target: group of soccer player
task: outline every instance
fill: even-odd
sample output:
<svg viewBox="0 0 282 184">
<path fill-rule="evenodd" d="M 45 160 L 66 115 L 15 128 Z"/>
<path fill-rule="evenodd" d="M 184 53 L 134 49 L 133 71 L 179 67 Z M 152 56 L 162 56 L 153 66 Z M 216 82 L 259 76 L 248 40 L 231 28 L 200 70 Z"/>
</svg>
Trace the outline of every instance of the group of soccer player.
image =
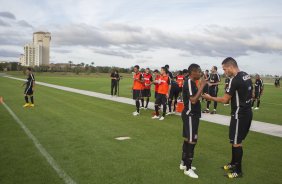
<svg viewBox="0 0 282 184">
<path fill-rule="evenodd" d="M 242 177 L 242 163 L 243 151 L 242 142 L 246 137 L 250 129 L 252 118 L 252 108 L 256 99 L 258 109 L 260 101 L 260 96 L 263 90 L 263 80 L 256 74 L 256 81 L 254 87 L 250 75 L 242 71 L 240 71 L 236 61 L 232 58 L 228 57 L 221 64 L 227 78 L 225 86 L 225 93 L 222 97 L 218 97 L 218 86 L 220 82 L 220 78 L 216 66 L 212 67 L 211 72 L 207 71 L 203 74 L 200 66 L 196 64 L 192 64 L 186 69 L 180 72 L 174 77 L 170 71 L 168 65 L 161 68 L 160 72 L 157 70 L 154 71 L 154 79 L 148 67 L 143 74 L 137 64 L 134 68 L 133 85 L 133 98 L 136 103 L 136 111 L 132 113 L 135 116 L 140 115 L 140 109 L 143 108 L 147 109 L 150 96 L 150 86 L 155 85 L 155 114 L 152 119 L 164 120 L 165 116 L 172 113 L 171 109 L 172 101 L 174 101 L 173 108 L 174 111 L 178 99 L 184 103 L 184 108 L 181 114 L 183 125 L 183 135 L 184 139 L 182 149 L 182 156 L 180 165 L 180 169 L 184 170 L 184 174 L 194 178 L 199 178 L 195 172 L 196 168 L 191 165 L 194 158 L 194 151 L 198 138 L 198 129 L 201 116 L 201 113 L 205 113 L 216 114 L 217 104 L 219 102 L 228 105 L 231 101 L 231 118 L 229 132 L 229 137 L 232 147 L 232 154 L 231 161 L 222 167 L 226 172 L 225 176 L 229 178 L 237 178 Z M 207 101 L 206 109 L 201 110 L 201 98 Z M 214 109 L 210 111 L 210 104 L 212 100 L 214 103 Z M 159 112 L 161 105 L 163 109 L 161 116 Z M 166 113 L 168 103 L 169 111 L 170 112 Z M 144 107 L 144 98 L 146 98 L 146 104 Z M 255 90 L 255 95 L 253 92 L 253 87 Z"/>
</svg>

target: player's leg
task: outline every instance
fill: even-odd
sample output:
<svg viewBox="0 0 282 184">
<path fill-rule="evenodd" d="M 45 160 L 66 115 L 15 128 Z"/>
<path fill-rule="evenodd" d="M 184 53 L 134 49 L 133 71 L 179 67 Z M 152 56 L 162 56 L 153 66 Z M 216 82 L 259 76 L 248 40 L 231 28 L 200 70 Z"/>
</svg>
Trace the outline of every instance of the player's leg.
<svg viewBox="0 0 282 184">
<path fill-rule="evenodd" d="M 194 149 L 196 145 L 198 137 L 198 132 L 199 118 L 189 116 L 184 112 L 182 112 L 183 128 L 183 134 L 184 140 L 182 148 L 182 159 L 184 167 L 184 174 L 189 176 L 193 178 L 198 178 L 198 175 L 194 172 L 195 168 L 192 167 L 192 162 L 194 158 Z"/>
<path fill-rule="evenodd" d="M 212 98 L 213 97 L 217 97 L 218 89 L 218 87 L 214 87 L 211 93 Z M 214 107 L 213 111 L 210 112 L 210 114 L 216 114 L 217 104 L 216 100 L 215 102 L 214 100 Z"/>
<path fill-rule="evenodd" d="M 136 116 L 140 114 L 140 101 L 139 103 L 140 97 L 140 90 L 133 90 L 133 98 L 135 101 L 136 107 L 136 111 L 134 112 L 133 113 L 134 116 Z"/>
<path fill-rule="evenodd" d="M 117 82 L 118 81 L 114 82 L 114 94 L 116 97 L 117 93 Z"/>
<path fill-rule="evenodd" d="M 167 107 L 167 103 L 168 99 L 167 99 L 166 95 L 161 95 L 161 103 L 163 107 L 163 112 L 161 118 L 158 120 L 164 120 L 166 113 Z"/>
<path fill-rule="evenodd" d="M 177 91 L 174 95 L 174 99 L 173 110 L 174 114 L 176 110 L 177 101 L 178 97 L 179 97 L 180 91 Z"/>
<path fill-rule="evenodd" d="M 167 115 L 170 115 L 172 111 L 171 105 L 172 107 L 172 102 L 174 94 L 174 90 L 172 89 L 171 88 L 170 93 L 168 100 L 168 104 L 169 112 L 168 111 Z"/>
<path fill-rule="evenodd" d="M 147 89 L 146 96 L 146 102 L 145 109 L 149 108 L 148 107 L 149 101 L 150 101 L 151 93 L 150 89 Z"/>
<path fill-rule="evenodd" d="M 155 102 L 155 115 L 151 118 L 154 119 L 158 119 L 159 117 L 159 107 L 161 103 L 161 95 L 159 94 L 157 94 Z"/>
<path fill-rule="evenodd" d="M 111 96 L 113 96 L 114 84 L 113 80 L 111 83 Z"/>
</svg>

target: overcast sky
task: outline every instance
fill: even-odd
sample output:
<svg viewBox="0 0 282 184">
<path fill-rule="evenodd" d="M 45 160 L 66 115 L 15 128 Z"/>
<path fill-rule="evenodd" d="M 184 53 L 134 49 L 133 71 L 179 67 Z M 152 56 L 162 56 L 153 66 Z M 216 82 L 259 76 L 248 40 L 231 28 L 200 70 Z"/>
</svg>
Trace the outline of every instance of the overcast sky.
<svg viewBox="0 0 282 184">
<path fill-rule="evenodd" d="M 51 45 L 51 62 L 55 63 L 72 61 L 76 63 L 88 63 L 95 62 L 95 65 L 130 67 L 138 63 L 141 67 L 157 68 L 166 64 L 170 65 L 172 70 L 187 68 L 192 63 L 198 63 L 204 69 L 208 69 L 214 65 L 219 66 L 224 58 L 230 56 L 234 57 L 239 63 L 241 70 L 251 73 L 277 74 L 282 75 L 282 0 L 238 0 L 234 1 L 220 0 L 86 0 L 22 0 L 0 0 L 0 60 L 18 60 L 19 56 L 23 51 L 23 45 L 32 41 L 32 33 L 36 31 L 50 31 L 52 36 Z"/>
</svg>

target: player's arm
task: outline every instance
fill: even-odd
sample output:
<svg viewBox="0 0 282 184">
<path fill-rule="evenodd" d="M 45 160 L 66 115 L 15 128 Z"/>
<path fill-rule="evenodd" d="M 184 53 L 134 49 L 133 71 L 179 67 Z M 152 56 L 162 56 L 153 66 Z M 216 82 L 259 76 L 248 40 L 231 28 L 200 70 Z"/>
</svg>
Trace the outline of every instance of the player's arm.
<svg viewBox="0 0 282 184">
<path fill-rule="evenodd" d="M 230 94 L 225 93 L 224 96 L 220 97 L 213 97 L 207 94 L 203 94 L 203 97 L 208 100 L 211 101 L 215 101 L 220 103 L 224 103 L 225 104 L 229 102 L 232 96 L 228 95 Z"/>
<path fill-rule="evenodd" d="M 201 83 L 199 88 L 196 94 L 195 95 L 192 94 L 192 89 L 188 89 L 191 90 L 190 94 L 194 95 L 193 96 L 190 96 L 190 100 L 192 104 L 196 104 L 201 96 L 202 94 L 202 92 L 207 82 L 205 79 L 203 79 L 199 82 Z"/>
<path fill-rule="evenodd" d="M 167 82 L 169 86 L 167 95 L 166 95 L 168 99 L 170 94 L 171 88 L 171 81 L 170 77 L 168 77 L 168 81 Z"/>
</svg>

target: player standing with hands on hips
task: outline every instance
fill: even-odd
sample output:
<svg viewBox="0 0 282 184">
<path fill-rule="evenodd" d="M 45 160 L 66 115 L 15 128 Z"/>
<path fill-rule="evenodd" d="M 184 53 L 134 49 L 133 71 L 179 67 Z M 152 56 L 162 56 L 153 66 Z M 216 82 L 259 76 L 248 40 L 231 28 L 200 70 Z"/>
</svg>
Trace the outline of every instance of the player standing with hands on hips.
<svg viewBox="0 0 282 184">
<path fill-rule="evenodd" d="M 232 157 L 231 162 L 223 166 L 223 169 L 228 172 L 226 176 L 229 178 L 235 178 L 242 177 L 242 170 L 241 166 L 243 154 L 242 142 L 246 137 L 249 131 L 251 125 L 252 117 L 252 111 L 251 107 L 252 99 L 252 93 L 253 89 L 251 77 L 245 72 L 239 70 L 237 63 L 233 58 L 229 57 L 222 61 L 222 66 L 225 73 L 227 77 L 230 77 L 229 85 L 223 97 L 213 97 L 207 94 L 202 95 L 205 99 L 222 103 L 227 103 L 231 98 L 231 118 L 229 130 L 229 138 L 232 145 Z"/>
<path fill-rule="evenodd" d="M 198 178 L 198 175 L 193 171 L 197 168 L 192 167 L 192 163 L 194 156 L 194 149 L 198 139 L 198 130 L 201 114 L 201 104 L 199 99 L 205 86 L 207 82 L 205 79 L 202 80 L 199 88 L 199 90 L 195 82 L 201 78 L 202 71 L 199 65 L 195 64 L 191 64 L 188 69 L 189 77 L 185 79 L 183 87 L 183 91 L 182 96 L 183 94 L 184 110 L 182 111 L 183 129 L 183 136 L 184 140 L 182 148 L 182 159 L 180 165 L 180 170 L 184 170 L 184 174 L 189 176 L 192 178 Z"/>
</svg>

